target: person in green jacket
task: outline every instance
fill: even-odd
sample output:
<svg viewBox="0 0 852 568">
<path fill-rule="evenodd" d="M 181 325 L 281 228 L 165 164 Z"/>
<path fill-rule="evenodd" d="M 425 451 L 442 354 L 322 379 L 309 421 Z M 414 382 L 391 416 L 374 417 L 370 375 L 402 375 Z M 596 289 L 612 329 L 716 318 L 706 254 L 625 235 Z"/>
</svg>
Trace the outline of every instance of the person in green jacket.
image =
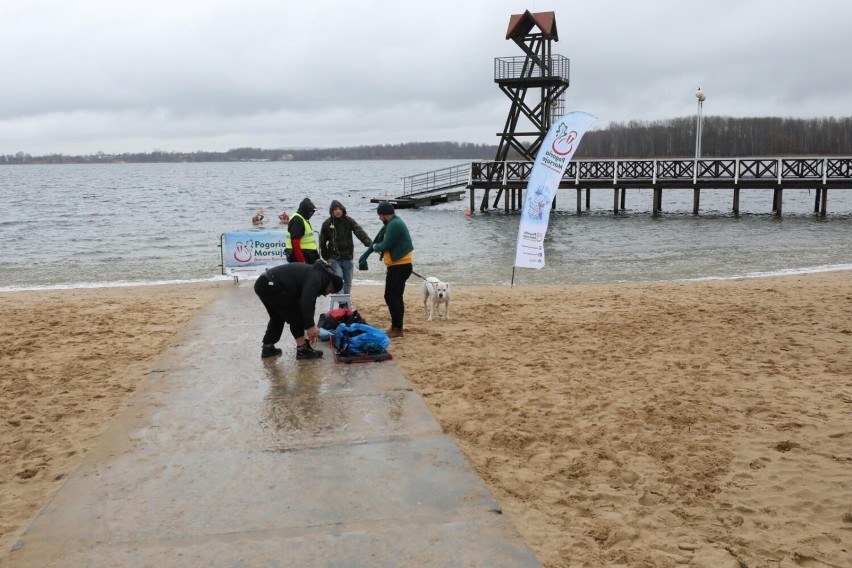
<svg viewBox="0 0 852 568">
<path fill-rule="evenodd" d="M 406 282 L 413 272 L 413 254 L 414 248 L 408 228 L 402 219 L 396 215 L 393 205 L 386 201 L 382 201 L 377 208 L 378 217 L 383 221 L 383 226 L 372 241 L 373 243 L 359 259 L 359 270 L 368 270 L 367 258 L 374 252 L 378 252 L 387 268 L 384 297 L 391 319 L 391 327 L 387 332 L 390 338 L 400 338 L 404 336 L 403 328 L 405 307 L 403 298 Z"/>
</svg>

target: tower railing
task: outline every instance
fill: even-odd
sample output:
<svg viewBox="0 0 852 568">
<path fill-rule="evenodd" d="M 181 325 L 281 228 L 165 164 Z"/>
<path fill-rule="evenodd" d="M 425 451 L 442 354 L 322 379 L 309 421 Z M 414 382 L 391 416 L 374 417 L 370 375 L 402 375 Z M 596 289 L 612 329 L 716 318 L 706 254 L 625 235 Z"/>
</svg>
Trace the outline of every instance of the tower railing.
<svg viewBox="0 0 852 568">
<path fill-rule="evenodd" d="M 538 65 L 532 65 L 530 57 L 524 56 L 494 58 L 494 81 L 504 80 L 534 78 L 561 79 L 568 81 L 570 72 L 570 59 L 561 55 L 551 55 L 545 59 L 547 70 Z"/>
</svg>

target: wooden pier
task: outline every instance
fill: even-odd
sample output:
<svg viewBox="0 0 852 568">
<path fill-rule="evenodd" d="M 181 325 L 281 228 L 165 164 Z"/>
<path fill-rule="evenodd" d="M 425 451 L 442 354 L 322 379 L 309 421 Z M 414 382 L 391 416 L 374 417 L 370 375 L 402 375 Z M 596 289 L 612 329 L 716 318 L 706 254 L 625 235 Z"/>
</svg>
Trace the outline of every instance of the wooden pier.
<svg viewBox="0 0 852 568">
<path fill-rule="evenodd" d="M 701 189 L 732 189 L 732 212 L 739 213 L 740 189 L 753 189 L 771 190 L 771 211 L 779 216 L 782 212 L 782 197 L 784 189 L 815 189 L 814 213 L 826 215 L 829 188 L 852 190 L 852 157 L 826 157 L 790 158 L 774 158 L 673 159 L 665 160 L 583 160 L 570 162 L 558 188 L 577 190 L 576 207 L 578 213 L 582 211 L 582 191 L 586 189 L 585 208 L 590 209 L 590 190 L 613 189 L 613 211 L 617 212 L 624 209 L 626 190 L 632 188 L 649 188 L 653 190 L 652 212 L 656 214 L 662 211 L 663 190 L 693 188 L 693 213 L 698 215 Z M 483 161 L 470 163 L 470 175 L 467 186 L 470 192 L 470 209 L 475 210 L 475 189 L 484 189 L 484 194 L 479 209 L 483 211 L 487 210 L 491 190 L 497 190 L 492 207 L 496 209 L 501 198 L 506 211 L 520 210 L 523 202 L 522 192 L 526 187 L 533 163 L 528 161 Z"/>
</svg>

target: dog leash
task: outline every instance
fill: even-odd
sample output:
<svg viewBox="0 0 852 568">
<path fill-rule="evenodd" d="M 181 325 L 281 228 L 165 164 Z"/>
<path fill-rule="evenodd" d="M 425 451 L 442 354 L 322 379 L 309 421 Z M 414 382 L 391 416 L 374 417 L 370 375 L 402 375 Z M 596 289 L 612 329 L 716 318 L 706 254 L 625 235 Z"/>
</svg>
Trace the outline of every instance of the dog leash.
<svg viewBox="0 0 852 568">
<path fill-rule="evenodd" d="M 433 291 L 433 293 L 436 289 L 435 283 L 430 281 L 426 278 L 420 275 L 414 271 L 412 269 L 412 274 L 420 278 L 430 285 L 430 287 Z"/>
</svg>

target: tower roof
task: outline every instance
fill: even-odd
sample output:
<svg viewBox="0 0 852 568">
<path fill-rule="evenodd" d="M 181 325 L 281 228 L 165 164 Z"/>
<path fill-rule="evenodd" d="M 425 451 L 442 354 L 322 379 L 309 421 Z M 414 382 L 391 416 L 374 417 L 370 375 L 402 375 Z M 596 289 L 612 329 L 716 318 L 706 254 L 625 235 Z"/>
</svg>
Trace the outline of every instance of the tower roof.
<svg viewBox="0 0 852 568">
<path fill-rule="evenodd" d="M 541 31 L 544 38 L 558 41 L 558 35 L 554 12 L 542 12 L 532 13 L 527 10 L 522 14 L 511 15 L 509 25 L 506 36 L 507 40 L 516 37 L 523 37 L 530 33 L 533 27 L 538 27 Z"/>
</svg>

